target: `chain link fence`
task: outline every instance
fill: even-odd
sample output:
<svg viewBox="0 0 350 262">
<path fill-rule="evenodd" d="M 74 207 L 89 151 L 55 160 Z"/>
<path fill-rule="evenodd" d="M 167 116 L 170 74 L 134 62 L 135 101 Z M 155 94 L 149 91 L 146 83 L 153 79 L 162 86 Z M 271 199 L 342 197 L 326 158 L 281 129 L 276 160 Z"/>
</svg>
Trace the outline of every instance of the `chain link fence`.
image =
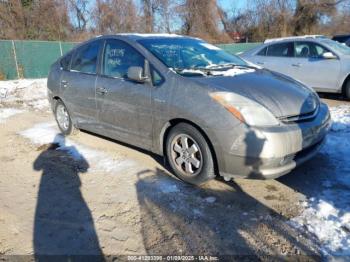
<svg viewBox="0 0 350 262">
<path fill-rule="evenodd" d="M 38 78 L 47 77 L 49 70 L 51 64 L 77 44 L 72 42 L 39 41 L 30 41 L 8 40 L 0 40 L 0 80 L 7 80 L 23 78 Z M 227 44 L 217 45 L 221 48 L 233 54 L 237 54 L 259 45 L 259 43 L 241 43 L 237 44 Z"/>
</svg>

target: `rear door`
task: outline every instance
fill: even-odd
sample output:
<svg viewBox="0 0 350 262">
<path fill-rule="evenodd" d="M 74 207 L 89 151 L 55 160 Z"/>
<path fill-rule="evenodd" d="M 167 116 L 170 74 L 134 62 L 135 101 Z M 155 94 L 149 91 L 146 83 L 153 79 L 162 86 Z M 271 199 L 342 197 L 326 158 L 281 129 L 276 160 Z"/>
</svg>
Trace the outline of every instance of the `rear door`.
<svg viewBox="0 0 350 262">
<path fill-rule="evenodd" d="M 105 43 L 102 59 L 101 73 L 98 77 L 96 83 L 96 97 L 100 127 L 100 133 L 128 143 L 150 149 L 152 144 L 152 106 L 151 97 L 153 88 L 151 83 L 139 83 L 132 81 L 127 78 L 127 72 L 129 67 L 134 66 L 142 67 L 146 76 L 148 73 L 147 64 L 143 55 L 129 44 L 121 40 L 113 39 L 108 39 Z"/>
<path fill-rule="evenodd" d="M 89 129 L 87 130 L 93 129 L 97 122 L 97 111 L 95 97 L 95 84 L 97 76 L 97 70 L 99 61 L 98 57 L 101 50 L 102 44 L 102 40 L 95 40 L 97 41 L 90 42 L 76 49 L 73 55 L 70 67 L 70 70 L 64 70 L 61 79 L 61 88 L 63 100 L 71 114 L 73 116 L 79 127 Z"/>
<path fill-rule="evenodd" d="M 290 61 L 294 54 L 293 42 L 284 42 L 272 44 L 266 47 L 256 54 L 255 57 L 256 64 L 271 70 L 274 71 L 279 72 L 283 74 L 290 75 L 290 66 L 289 68 Z"/>
<path fill-rule="evenodd" d="M 338 84 L 340 72 L 340 61 L 338 58 L 332 59 L 326 59 L 322 57 L 323 53 L 330 52 L 327 48 L 317 43 L 309 41 L 295 41 L 295 57 L 291 63 L 293 71 L 292 74 L 294 78 L 315 89 L 321 91 L 325 91 L 335 90 L 338 88 L 339 84 Z"/>
</svg>

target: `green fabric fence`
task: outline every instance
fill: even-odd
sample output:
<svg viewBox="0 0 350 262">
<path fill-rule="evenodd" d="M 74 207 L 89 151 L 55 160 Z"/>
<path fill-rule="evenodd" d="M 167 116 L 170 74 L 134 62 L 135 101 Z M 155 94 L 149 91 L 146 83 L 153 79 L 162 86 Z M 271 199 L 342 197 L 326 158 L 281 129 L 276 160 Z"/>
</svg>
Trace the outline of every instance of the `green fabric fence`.
<svg viewBox="0 0 350 262">
<path fill-rule="evenodd" d="M 69 42 L 41 41 L 0 40 L 0 80 L 6 80 L 22 78 L 38 78 L 47 77 L 49 70 L 51 64 L 55 61 L 63 54 L 64 54 L 76 45 L 76 43 Z"/>
<path fill-rule="evenodd" d="M 49 70 L 51 64 L 55 61 L 63 54 L 64 54 L 74 47 L 77 43 L 70 42 L 40 41 L 30 41 L 8 40 L 0 40 L 0 80 L 6 80 L 22 78 L 38 78 L 47 77 Z M 259 45 L 259 43 L 240 43 L 236 44 L 227 44 L 217 45 L 221 48 L 233 54 L 237 54 Z"/>
<path fill-rule="evenodd" d="M 234 44 L 219 44 L 218 46 L 224 50 L 232 54 L 239 54 L 243 52 L 258 46 L 262 44 L 263 43 L 238 43 Z"/>
</svg>

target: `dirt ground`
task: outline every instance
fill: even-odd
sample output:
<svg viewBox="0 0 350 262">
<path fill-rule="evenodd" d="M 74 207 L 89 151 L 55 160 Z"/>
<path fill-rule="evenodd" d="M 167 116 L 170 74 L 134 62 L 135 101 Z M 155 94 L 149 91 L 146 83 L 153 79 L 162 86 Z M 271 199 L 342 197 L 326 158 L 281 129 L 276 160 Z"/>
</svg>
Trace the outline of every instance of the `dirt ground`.
<svg viewBox="0 0 350 262">
<path fill-rule="evenodd" d="M 36 145 L 17 133 L 32 127 L 36 123 L 53 122 L 52 113 L 28 111 L 9 118 L 5 123 L 0 123 L 0 244 L 0 255 L 25 254 L 53 254 L 158 255 L 185 255 L 255 255 L 262 258 L 268 255 L 292 255 L 299 254 L 316 255 L 320 253 L 314 237 L 290 226 L 289 219 L 299 214 L 302 208 L 301 202 L 317 190 L 324 170 L 331 168 L 324 155 L 318 155 L 312 160 L 280 179 L 267 181 L 238 179 L 230 182 L 215 180 L 200 188 L 185 184 L 171 175 L 160 157 L 125 145 L 83 132 L 69 139 L 88 148 L 101 151 L 121 164 L 121 169 L 90 171 L 88 162 L 82 158 L 78 160 L 65 150 L 56 150 L 57 144 Z M 343 101 L 324 100 L 332 105 L 347 103 Z M 127 160 L 132 160 L 133 165 L 123 165 Z"/>
</svg>

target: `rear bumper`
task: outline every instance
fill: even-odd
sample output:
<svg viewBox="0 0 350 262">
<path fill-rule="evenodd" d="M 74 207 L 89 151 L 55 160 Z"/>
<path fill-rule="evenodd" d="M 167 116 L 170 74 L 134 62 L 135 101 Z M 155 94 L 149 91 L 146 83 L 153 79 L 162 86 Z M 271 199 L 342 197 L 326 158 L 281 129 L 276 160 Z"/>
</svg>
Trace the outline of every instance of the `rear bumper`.
<svg viewBox="0 0 350 262">
<path fill-rule="evenodd" d="M 216 140 L 213 144 L 218 160 L 219 171 L 220 175 L 229 178 L 237 177 L 252 178 L 273 179 L 288 173 L 297 166 L 310 159 L 317 153 L 324 143 L 326 135 L 331 125 L 331 120 L 328 108 L 325 104 L 321 104 L 320 109 L 316 117 L 310 121 L 288 124 L 284 124 L 277 127 L 261 128 L 252 128 L 242 125 L 235 130 L 229 131 L 219 131 L 215 133 Z"/>
</svg>

